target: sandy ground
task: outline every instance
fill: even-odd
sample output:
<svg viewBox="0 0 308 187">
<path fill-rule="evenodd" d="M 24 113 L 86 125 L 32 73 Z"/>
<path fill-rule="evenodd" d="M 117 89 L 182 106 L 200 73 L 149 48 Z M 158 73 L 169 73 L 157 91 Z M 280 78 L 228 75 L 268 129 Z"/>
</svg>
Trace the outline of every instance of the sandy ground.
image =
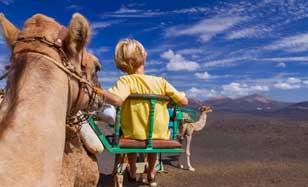
<svg viewBox="0 0 308 187">
<path fill-rule="evenodd" d="M 159 186 L 172 187 L 190 186 L 199 187 L 209 186 L 212 187 L 237 187 L 241 186 L 246 187 L 303 187 L 308 186 L 308 122 L 291 119 L 274 119 L 266 117 L 238 114 L 212 114 L 209 118 L 207 127 L 202 131 L 194 134 L 192 150 L 192 164 L 197 171 L 192 172 L 174 167 L 177 163 L 172 155 L 164 155 L 165 168 L 167 172 L 158 174 L 157 179 Z M 106 187 L 113 186 L 111 174 L 113 163 L 113 156 L 106 152 L 99 156 L 101 161 L 100 166 L 101 176 L 100 187 Z M 124 186 L 146 186 L 146 184 L 140 183 L 131 184 L 124 180 Z"/>
</svg>

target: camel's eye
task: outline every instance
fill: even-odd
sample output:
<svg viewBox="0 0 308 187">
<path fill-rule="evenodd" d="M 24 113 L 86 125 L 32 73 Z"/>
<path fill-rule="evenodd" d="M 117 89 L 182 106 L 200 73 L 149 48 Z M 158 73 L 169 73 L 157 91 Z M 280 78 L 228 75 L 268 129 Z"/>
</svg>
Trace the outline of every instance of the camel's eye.
<svg viewBox="0 0 308 187">
<path fill-rule="evenodd" d="M 101 69 L 101 67 L 97 65 L 95 68 L 96 72 L 100 71 Z"/>
</svg>

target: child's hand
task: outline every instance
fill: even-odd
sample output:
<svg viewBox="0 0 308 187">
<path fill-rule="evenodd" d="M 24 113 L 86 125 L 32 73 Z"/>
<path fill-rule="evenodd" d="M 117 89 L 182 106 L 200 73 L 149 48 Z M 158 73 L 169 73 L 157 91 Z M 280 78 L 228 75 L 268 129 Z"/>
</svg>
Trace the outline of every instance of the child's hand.
<svg viewBox="0 0 308 187">
<path fill-rule="evenodd" d="M 104 89 L 103 89 L 99 87 L 94 87 L 94 90 L 97 95 L 104 96 Z"/>
</svg>

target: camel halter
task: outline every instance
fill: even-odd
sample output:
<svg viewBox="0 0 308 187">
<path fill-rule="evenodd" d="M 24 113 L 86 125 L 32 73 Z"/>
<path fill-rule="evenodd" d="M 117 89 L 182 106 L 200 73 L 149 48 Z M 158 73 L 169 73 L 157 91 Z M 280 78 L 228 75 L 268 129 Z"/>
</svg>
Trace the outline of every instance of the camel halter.
<svg viewBox="0 0 308 187">
<path fill-rule="evenodd" d="M 85 92 L 87 92 L 89 98 L 89 102 L 87 108 L 87 113 L 88 113 L 95 100 L 97 91 L 100 89 L 94 83 L 89 81 L 85 78 L 84 78 L 83 74 L 78 73 L 73 65 L 69 61 L 66 54 L 62 48 L 63 42 L 67 35 L 67 29 L 63 26 L 59 31 L 57 39 L 53 42 L 49 41 L 46 37 L 42 36 L 26 37 L 19 37 L 16 41 L 12 46 L 13 50 L 17 43 L 24 43 L 39 42 L 57 51 L 61 59 L 61 63 L 44 53 L 33 50 L 29 50 L 27 49 L 16 52 L 21 53 L 27 52 L 34 53 L 38 53 L 44 58 L 51 62 L 67 74 L 68 78 L 68 103 L 67 116 L 67 120 L 70 120 L 77 112 L 81 107 Z M 72 77 L 77 80 L 79 84 L 79 89 L 76 101 L 73 104 L 71 96 L 71 85 L 70 81 Z M 81 64 L 83 60 L 83 51 L 81 54 Z M 89 87 L 93 90 L 90 92 Z"/>
</svg>

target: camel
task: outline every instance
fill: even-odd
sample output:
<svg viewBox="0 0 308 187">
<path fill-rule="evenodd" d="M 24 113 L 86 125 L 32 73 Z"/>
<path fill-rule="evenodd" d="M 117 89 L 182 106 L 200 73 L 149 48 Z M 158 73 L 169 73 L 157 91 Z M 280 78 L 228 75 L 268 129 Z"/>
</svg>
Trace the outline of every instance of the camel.
<svg viewBox="0 0 308 187">
<path fill-rule="evenodd" d="M 0 22 L 4 37 L 11 51 L 11 69 L 8 74 L 6 94 L 0 108 L 0 186 L 30 186 L 34 187 L 69 186 L 67 181 L 62 182 L 61 171 L 63 175 L 62 165 L 70 170 L 76 168 L 66 164 L 70 159 L 70 154 L 82 155 L 86 153 L 81 147 L 75 136 L 77 130 L 73 127 L 65 129 L 66 118 L 72 109 L 76 109 L 76 103 L 78 99 L 79 91 L 82 91 L 76 78 L 72 77 L 69 78 L 67 73 L 56 64 L 64 61 L 72 67 L 73 71 L 80 75 L 85 73 L 83 59 L 85 48 L 89 40 L 90 30 L 88 21 L 81 15 L 76 12 L 72 18 L 68 27 L 64 27 L 51 18 L 41 14 L 37 14 L 31 17 L 26 21 L 22 30 L 17 28 L 0 13 Z M 78 109 L 85 109 L 88 105 L 90 98 L 90 93 L 85 93 L 78 105 Z M 77 156 L 73 158 L 73 163 L 80 162 L 88 162 Z M 79 164 L 81 168 L 77 171 L 88 172 L 85 165 Z M 75 181 L 71 186 L 85 186 Z M 87 79 L 92 82 L 95 76 L 89 75 Z M 75 178 L 82 180 L 85 175 L 81 174 Z M 94 92 L 90 87 L 87 92 Z M 65 139 L 69 142 L 65 145 Z M 91 186 L 90 182 L 86 186 Z"/>
<path fill-rule="evenodd" d="M 180 139 L 183 140 L 185 135 L 186 139 L 186 142 L 185 149 L 187 164 L 189 171 L 195 171 L 195 168 L 192 167 L 190 161 L 190 154 L 191 156 L 190 147 L 192 139 L 193 132 L 198 131 L 200 131 L 205 127 L 207 119 L 207 113 L 212 112 L 212 110 L 210 107 L 206 106 L 202 106 L 199 110 L 200 111 L 200 115 L 198 120 L 196 122 L 192 123 L 183 123 L 180 132 Z M 184 168 L 184 166 L 180 163 L 179 162 L 179 167 L 182 168 Z"/>
<path fill-rule="evenodd" d="M 66 125 L 66 138 L 65 145 L 63 162 L 61 174 L 61 178 L 59 180 L 59 186 L 65 187 L 74 186 L 96 186 L 99 178 L 99 173 L 95 156 L 93 154 L 89 154 L 82 144 L 80 134 L 76 133 L 77 129 Z M 84 63 L 86 75 L 91 75 L 101 68 L 98 59 L 94 56 L 88 53 L 85 53 L 83 62 L 87 62 L 85 65 Z M 2 89 L 0 89 L 0 104 L 4 97 L 5 91 Z"/>
</svg>

